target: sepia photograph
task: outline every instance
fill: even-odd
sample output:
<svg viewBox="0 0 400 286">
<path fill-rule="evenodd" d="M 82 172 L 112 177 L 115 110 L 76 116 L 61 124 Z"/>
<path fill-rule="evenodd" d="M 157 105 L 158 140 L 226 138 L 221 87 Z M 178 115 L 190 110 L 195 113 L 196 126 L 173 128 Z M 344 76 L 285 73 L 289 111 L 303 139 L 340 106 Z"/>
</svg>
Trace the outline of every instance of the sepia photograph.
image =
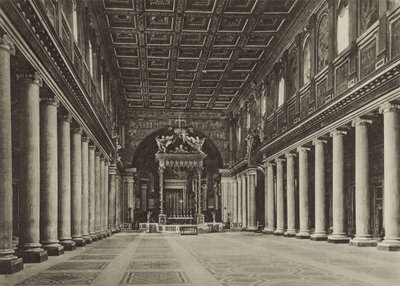
<svg viewBox="0 0 400 286">
<path fill-rule="evenodd" d="M 0 286 L 84 286 L 164 285 L 221 286 L 400 286 L 400 0 L 0 0 Z"/>
</svg>

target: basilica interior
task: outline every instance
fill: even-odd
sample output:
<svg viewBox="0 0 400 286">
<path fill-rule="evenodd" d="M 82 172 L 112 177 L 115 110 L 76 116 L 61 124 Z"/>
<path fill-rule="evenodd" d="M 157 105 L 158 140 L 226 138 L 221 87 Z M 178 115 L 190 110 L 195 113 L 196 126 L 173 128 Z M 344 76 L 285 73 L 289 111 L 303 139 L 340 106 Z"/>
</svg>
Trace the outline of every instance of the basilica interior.
<svg viewBox="0 0 400 286">
<path fill-rule="evenodd" d="M 304 272 L 282 273 L 278 285 L 292 285 L 294 277 L 305 279 L 304 285 L 329 285 L 321 282 L 332 281 L 333 285 L 399 285 L 400 277 L 389 270 L 400 263 L 400 128 L 400 0 L 0 0 L 0 285 L 58 285 L 106 285 L 184 283 L 192 285 L 273 285 L 273 277 L 266 278 L 258 272 L 270 273 L 281 270 L 253 270 L 249 268 L 263 250 L 272 257 L 281 257 L 277 250 L 288 251 L 290 259 L 270 263 L 300 263 Z M 302 259 L 305 247 L 331 255 L 338 255 L 337 261 L 353 262 L 340 256 L 362 257 L 386 271 L 377 274 L 373 271 L 358 273 L 362 267 L 352 269 L 340 268 L 329 277 L 331 261 L 322 261 L 316 252 L 314 262 Z M 139 247 L 160 245 L 169 246 L 182 261 L 168 260 L 141 261 Z M 120 273 L 110 248 L 124 252 L 124 248 L 138 251 L 138 259 L 130 262 L 127 273 Z M 217 261 L 239 263 L 241 268 L 236 278 L 218 266 Z M 324 269 L 314 282 L 305 269 L 310 266 Z M 165 269 L 180 263 L 184 271 L 148 272 L 148 268 Z M 104 273 L 109 267 L 118 278 L 114 284 Z M 242 252 L 233 245 L 249 245 L 249 253 Z M 86 263 L 98 261 L 104 261 L 92 270 Z"/>
</svg>

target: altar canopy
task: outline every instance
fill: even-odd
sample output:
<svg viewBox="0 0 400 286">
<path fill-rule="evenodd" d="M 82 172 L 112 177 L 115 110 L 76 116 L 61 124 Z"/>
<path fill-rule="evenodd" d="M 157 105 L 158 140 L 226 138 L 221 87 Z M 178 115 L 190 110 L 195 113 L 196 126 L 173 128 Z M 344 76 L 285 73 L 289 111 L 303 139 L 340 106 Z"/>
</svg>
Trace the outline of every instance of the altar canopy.
<svg viewBox="0 0 400 286">
<path fill-rule="evenodd" d="M 202 208 L 203 202 L 205 200 L 206 188 L 202 181 L 203 165 L 203 161 L 207 155 L 203 152 L 202 148 L 206 138 L 195 137 L 192 128 L 187 129 L 179 127 L 174 129 L 170 128 L 171 134 L 167 135 L 159 136 L 155 138 L 158 148 L 155 158 L 159 165 L 160 199 L 159 224 L 175 223 L 179 224 L 186 223 L 195 223 L 200 224 L 204 223 L 204 216 Z M 175 174 L 174 179 L 167 176 L 171 173 Z"/>
</svg>

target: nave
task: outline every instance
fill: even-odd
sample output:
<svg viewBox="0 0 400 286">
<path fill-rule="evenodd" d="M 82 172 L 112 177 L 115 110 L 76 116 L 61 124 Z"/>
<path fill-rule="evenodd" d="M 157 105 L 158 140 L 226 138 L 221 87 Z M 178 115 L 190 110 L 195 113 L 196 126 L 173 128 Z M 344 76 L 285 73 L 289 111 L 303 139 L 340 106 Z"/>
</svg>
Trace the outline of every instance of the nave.
<svg viewBox="0 0 400 286">
<path fill-rule="evenodd" d="M 371 285 L 397 285 L 400 278 L 398 267 L 400 260 L 400 253 L 378 252 L 371 248 L 356 248 L 346 245 L 319 243 L 319 248 L 314 247 L 316 242 L 271 236 L 248 232 L 228 232 L 224 233 L 204 234 L 196 236 L 182 236 L 170 234 L 118 233 L 108 239 L 86 246 L 39 264 L 29 264 L 24 271 L 10 275 L 1 276 L 0 285 L 95 285 L 101 286 L 124 285 L 219 285 L 231 286 L 238 285 L 283 285 L 287 286 L 342 285 L 366 286 Z"/>
</svg>

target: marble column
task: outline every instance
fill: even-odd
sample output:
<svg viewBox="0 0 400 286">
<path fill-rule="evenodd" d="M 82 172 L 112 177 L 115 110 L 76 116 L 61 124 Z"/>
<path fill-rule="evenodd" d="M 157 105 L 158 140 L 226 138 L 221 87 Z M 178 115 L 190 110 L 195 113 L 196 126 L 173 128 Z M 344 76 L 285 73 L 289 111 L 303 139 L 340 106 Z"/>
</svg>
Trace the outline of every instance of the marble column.
<svg viewBox="0 0 400 286">
<path fill-rule="evenodd" d="M 299 159 L 299 214 L 300 222 L 299 231 L 296 235 L 296 238 L 310 238 L 309 210 L 309 201 L 308 194 L 309 190 L 308 188 L 309 184 L 308 167 L 308 151 L 310 151 L 310 148 L 304 147 L 298 147 Z"/>
<path fill-rule="evenodd" d="M 238 193 L 236 181 L 235 177 L 232 177 L 231 182 L 232 187 L 232 191 L 233 201 L 232 199 L 233 205 L 233 217 L 232 222 L 236 224 L 237 224 L 238 220 L 238 206 L 237 208 L 238 200 Z"/>
<path fill-rule="evenodd" d="M 243 222 L 242 227 L 243 229 L 247 229 L 248 224 L 247 207 L 247 179 L 245 174 L 243 174 L 241 175 L 242 187 L 242 212 Z"/>
<path fill-rule="evenodd" d="M 350 245 L 357 246 L 376 246 L 377 242 L 373 240 L 370 231 L 370 215 L 371 211 L 370 204 L 370 192 L 369 159 L 368 129 L 368 125 L 373 121 L 361 118 L 358 118 L 352 121 L 352 126 L 355 127 L 355 209 L 356 231 L 355 237 L 350 241 Z"/>
<path fill-rule="evenodd" d="M 286 158 L 287 180 L 286 179 L 287 186 L 287 229 L 283 236 L 290 237 L 295 237 L 297 232 L 295 227 L 296 219 L 295 196 L 295 160 L 296 154 L 292 153 L 286 154 Z"/>
<path fill-rule="evenodd" d="M 100 233 L 103 239 L 107 237 L 104 220 L 105 220 L 105 212 L 104 208 L 105 196 L 104 198 L 105 192 L 104 193 L 105 187 L 105 181 L 104 177 L 105 163 L 105 159 L 103 155 L 101 155 L 100 158 L 100 165 L 99 180 L 100 182 L 99 187 L 99 196 L 100 200 L 99 205 L 100 203 L 99 209 L 100 207 L 100 217 L 99 221 Z"/>
<path fill-rule="evenodd" d="M 285 159 L 279 158 L 275 160 L 276 162 L 277 183 L 276 200 L 276 206 L 277 210 L 276 215 L 276 224 L 277 224 L 276 228 L 274 232 L 275 235 L 283 235 L 285 231 L 284 218 L 284 181 L 283 166 Z"/>
<path fill-rule="evenodd" d="M 136 171 L 136 169 L 134 168 L 130 168 L 125 170 L 126 171 L 125 178 L 126 182 L 127 198 L 127 205 L 129 213 L 128 214 L 128 222 L 130 223 L 134 223 L 134 201 L 133 203 L 134 197 L 134 175 Z"/>
<path fill-rule="evenodd" d="M 75 242 L 77 246 L 85 246 L 86 244 L 85 240 L 82 234 L 82 161 L 82 128 L 79 126 L 74 126 L 71 131 L 72 135 L 71 144 L 71 232 L 72 238 Z"/>
<path fill-rule="evenodd" d="M 319 139 L 313 140 L 313 144 L 315 147 L 315 183 L 315 231 L 311 236 L 311 240 L 319 241 L 323 241 L 327 240 L 326 222 L 326 218 L 325 211 L 326 213 L 325 199 L 326 195 L 325 186 L 325 153 L 324 148 L 327 141 Z"/>
<path fill-rule="evenodd" d="M 160 206 L 159 219 L 159 224 L 166 224 L 166 214 L 164 214 L 164 173 L 165 169 L 164 166 L 159 166 L 159 183 L 160 195 L 159 202 Z"/>
<path fill-rule="evenodd" d="M 107 159 L 105 162 L 104 177 L 104 214 L 105 212 L 104 219 L 104 223 L 106 231 L 107 236 L 111 236 L 112 235 L 112 231 L 110 226 L 109 223 L 109 192 L 110 188 L 109 183 L 109 167 L 110 163 Z"/>
<path fill-rule="evenodd" d="M 19 271 L 23 269 L 23 262 L 21 258 L 17 258 L 12 243 L 12 233 L 13 219 L 12 215 L 13 201 L 12 174 L 12 140 L 11 117 L 11 92 L 10 55 L 15 55 L 15 47 L 8 35 L 6 34 L 0 38 L 0 127 L 0 157 L 2 161 L 0 165 L 0 274 L 11 274 Z"/>
<path fill-rule="evenodd" d="M 266 191 L 266 195 L 267 207 L 266 211 L 267 215 L 266 226 L 264 229 L 264 233 L 271 234 L 273 234 L 275 230 L 275 202 L 274 181 L 274 165 L 276 165 L 272 162 L 268 162 L 266 166 L 267 170 L 266 171 L 267 175 L 266 186 L 267 190 Z"/>
<path fill-rule="evenodd" d="M 120 177 L 117 170 L 116 177 L 116 185 L 115 190 L 116 188 L 115 203 L 115 207 L 116 225 L 116 229 L 117 233 L 120 229 L 121 219 L 120 213 L 121 197 L 120 188 L 121 184 L 120 181 Z"/>
<path fill-rule="evenodd" d="M 257 178 L 257 171 L 256 169 L 252 169 L 247 172 L 249 183 L 248 196 L 249 200 L 248 204 L 249 208 L 249 216 L 247 230 L 251 231 L 255 231 L 257 230 L 256 217 L 256 201 L 255 194 L 256 196 Z"/>
<path fill-rule="evenodd" d="M 241 181 L 239 176 L 236 176 L 237 194 L 237 204 L 238 212 L 237 210 L 238 216 L 238 226 L 241 227 L 242 227 L 243 220 L 242 205 L 242 186 Z"/>
<path fill-rule="evenodd" d="M 82 211 L 81 209 L 82 215 L 82 232 L 83 238 L 87 244 L 92 243 L 92 239 L 90 235 L 89 228 L 89 148 L 89 139 L 87 135 L 82 135 L 81 152 L 81 167 L 82 171 L 81 175 L 82 189 Z"/>
<path fill-rule="evenodd" d="M 220 171 L 222 175 L 221 180 L 222 204 L 222 209 L 223 217 L 222 215 L 223 223 L 226 225 L 228 222 L 228 214 L 229 210 L 228 199 L 227 183 L 229 179 L 229 178 L 223 175 L 225 174 L 221 172 L 221 169 Z"/>
<path fill-rule="evenodd" d="M 110 177 L 109 178 L 110 180 L 108 198 L 108 224 L 111 231 L 115 233 L 116 231 L 116 165 L 112 163 L 109 167 L 109 173 Z"/>
<path fill-rule="evenodd" d="M 91 237 L 93 242 L 98 240 L 95 229 L 95 224 L 96 210 L 95 212 L 96 202 L 95 198 L 96 194 L 95 173 L 95 151 L 96 147 L 94 145 L 90 144 L 88 148 L 88 221 L 89 227 L 88 225 L 90 237 Z"/>
<path fill-rule="evenodd" d="M 64 254 L 64 247 L 59 243 L 58 236 L 58 168 L 57 163 L 58 159 L 57 124 L 57 110 L 59 102 L 54 96 L 41 97 L 40 112 L 40 197 L 40 240 L 45 250 L 51 255 L 57 256 Z"/>
<path fill-rule="evenodd" d="M 333 150 L 332 155 L 332 192 L 333 200 L 332 204 L 333 214 L 333 231 L 332 235 L 328 236 L 328 242 L 335 243 L 349 243 L 349 238 L 346 233 L 345 228 L 345 204 L 344 200 L 345 196 L 344 183 L 344 136 L 348 133 L 345 131 L 337 129 L 331 132 L 332 139 L 332 146 Z"/>
<path fill-rule="evenodd" d="M 47 253 L 39 242 L 40 240 L 40 135 L 39 102 L 39 89 L 42 85 L 42 79 L 37 72 L 33 74 L 17 74 L 19 89 L 21 114 L 20 112 L 20 130 L 21 134 L 20 149 L 21 151 L 19 168 L 20 174 L 20 201 L 19 205 L 21 210 L 19 220 L 20 233 L 19 234 L 19 245 L 18 256 L 21 256 L 25 262 L 42 262 L 48 259 Z"/>
<path fill-rule="evenodd" d="M 70 115 L 65 112 L 60 112 L 58 118 L 58 191 L 58 238 L 64 249 L 68 251 L 75 250 L 77 244 L 72 240 L 71 233 L 71 146 L 70 127 L 72 119 Z"/>
<path fill-rule="evenodd" d="M 98 240 L 103 238 L 103 236 L 101 230 L 101 177 L 101 159 L 100 157 L 101 155 L 98 149 L 97 149 L 95 153 L 95 183 L 96 187 L 95 192 L 95 230 Z"/>
<path fill-rule="evenodd" d="M 386 103 L 380 109 L 380 113 L 383 113 L 384 131 L 384 202 L 383 211 L 385 234 L 383 241 L 379 243 L 377 249 L 379 250 L 400 251 L 400 167 L 400 134 L 399 130 L 400 122 L 400 106 L 396 104 Z"/>
</svg>

